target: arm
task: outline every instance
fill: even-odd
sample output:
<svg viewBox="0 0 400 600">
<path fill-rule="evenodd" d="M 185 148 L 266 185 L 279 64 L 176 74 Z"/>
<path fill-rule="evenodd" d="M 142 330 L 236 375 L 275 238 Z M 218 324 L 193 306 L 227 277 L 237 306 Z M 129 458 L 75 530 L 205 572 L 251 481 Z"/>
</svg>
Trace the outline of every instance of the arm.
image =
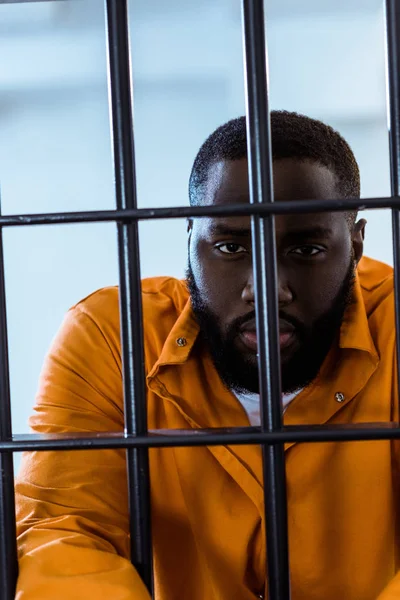
<svg viewBox="0 0 400 600">
<path fill-rule="evenodd" d="M 391 446 L 392 460 L 393 478 L 395 502 L 399 502 L 400 480 L 399 476 L 400 472 L 400 440 L 393 440 L 390 442 Z M 378 597 L 377 600 L 393 600 L 400 599 L 400 571 L 397 571 L 393 579 L 390 580 Z M 391 417 L 392 422 L 397 423 L 399 422 L 399 413 L 397 371 L 396 353 L 394 351 L 393 356 L 393 373 L 394 375 L 392 383 L 392 409 L 393 411 Z M 396 546 L 398 543 L 398 535 L 396 531 L 394 536 L 395 544 Z M 395 570 L 398 565 L 394 565 Z M 393 337 L 393 346 L 394 344 L 394 335 Z"/>
<path fill-rule="evenodd" d="M 149 595 L 129 560 L 129 523 L 126 478 L 125 451 L 115 450 L 68 451 L 28 453 L 24 456 L 16 487 L 19 559 L 20 570 L 16 600 L 67 600 L 73 599 L 120 600 L 149 600 Z M 122 388 L 118 326 L 107 321 L 102 328 L 79 306 L 69 312 L 45 362 L 41 377 L 34 415 L 30 422 L 34 431 L 43 433 L 123 431 Z"/>
<path fill-rule="evenodd" d="M 379 595 L 377 600 L 395 600 L 400 598 L 400 572 L 390 582 L 388 586 L 386 586 L 382 593 Z"/>
</svg>

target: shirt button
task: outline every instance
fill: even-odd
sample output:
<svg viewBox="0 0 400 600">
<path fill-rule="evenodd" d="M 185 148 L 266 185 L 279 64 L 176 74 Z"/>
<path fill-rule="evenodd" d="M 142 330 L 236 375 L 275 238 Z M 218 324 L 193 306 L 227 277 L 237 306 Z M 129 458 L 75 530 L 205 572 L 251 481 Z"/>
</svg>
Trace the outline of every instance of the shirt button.
<svg viewBox="0 0 400 600">
<path fill-rule="evenodd" d="M 183 347 L 187 345 L 187 341 L 186 338 L 182 337 L 179 337 L 176 341 L 177 345 L 181 347 Z"/>
<path fill-rule="evenodd" d="M 335 398 L 337 402 L 342 403 L 345 399 L 345 397 L 343 393 L 342 392 L 338 392 L 335 394 Z"/>
</svg>

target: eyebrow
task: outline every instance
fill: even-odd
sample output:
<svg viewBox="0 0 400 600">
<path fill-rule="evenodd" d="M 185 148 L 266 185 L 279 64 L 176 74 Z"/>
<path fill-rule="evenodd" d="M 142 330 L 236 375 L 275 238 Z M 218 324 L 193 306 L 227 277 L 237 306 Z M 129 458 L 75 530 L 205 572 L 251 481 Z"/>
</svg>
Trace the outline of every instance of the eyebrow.
<svg viewBox="0 0 400 600">
<path fill-rule="evenodd" d="M 311 227 L 299 229 L 288 230 L 284 235 L 285 238 L 329 238 L 332 236 L 333 232 L 331 228 L 322 226 L 314 226 L 316 227 Z"/>
<path fill-rule="evenodd" d="M 287 230 L 284 234 L 284 238 L 294 238 L 298 239 L 311 238 L 330 238 L 333 233 L 331 228 L 322 226 L 316 226 L 307 228 Z M 211 229 L 211 233 L 214 235 L 223 235 L 241 237 L 249 237 L 251 234 L 251 228 L 234 228 L 234 227 L 222 224 L 214 224 Z"/>
<path fill-rule="evenodd" d="M 220 224 L 214 224 L 211 228 L 212 235 L 223 235 L 239 237 L 249 237 L 251 234 L 251 228 L 235 228 L 231 226 Z"/>
</svg>

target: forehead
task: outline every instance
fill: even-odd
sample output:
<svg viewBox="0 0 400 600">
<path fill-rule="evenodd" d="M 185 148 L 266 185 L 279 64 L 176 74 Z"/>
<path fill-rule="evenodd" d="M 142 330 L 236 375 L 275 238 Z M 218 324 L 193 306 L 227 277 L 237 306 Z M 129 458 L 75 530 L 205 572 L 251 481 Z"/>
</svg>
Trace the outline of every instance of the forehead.
<svg viewBox="0 0 400 600">
<path fill-rule="evenodd" d="M 274 201 L 310 200 L 310 211 L 312 211 L 312 200 L 323 199 L 331 199 L 340 197 L 337 188 L 335 175 L 326 167 L 318 163 L 293 159 L 282 159 L 273 162 Z M 211 166 L 205 190 L 205 204 L 211 204 L 220 205 L 245 203 L 250 201 L 248 174 L 248 163 L 246 159 L 231 161 L 220 161 Z M 282 215 L 276 217 L 276 225 L 277 231 L 302 223 L 306 226 L 310 224 L 331 226 L 345 223 L 344 213 L 313 213 L 308 214 L 295 215 Z M 228 220 L 237 226 L 250 227 L 250 219 L 246 217 L 235 217 Z M 213 218 L 206 218 L 207 226 L 213 229 L 221 219 Z"/>
<path fill-rule="evenodd" d="M 298 199 L 308 199 L 335 198 L 339 197 L 335 175 L 326 167 L 318 163 L 306 160 L 302 161 L 295 159 L 282 159 L 273 162 L 274 197 L 276 201 L 288 201 Z M 219 161 L 210 167 L 205 192 L 205 204 L 221 204 L 249 202 L 248 163 L 246 159 L 232 161 L 228 160 Z"/>
</svg>

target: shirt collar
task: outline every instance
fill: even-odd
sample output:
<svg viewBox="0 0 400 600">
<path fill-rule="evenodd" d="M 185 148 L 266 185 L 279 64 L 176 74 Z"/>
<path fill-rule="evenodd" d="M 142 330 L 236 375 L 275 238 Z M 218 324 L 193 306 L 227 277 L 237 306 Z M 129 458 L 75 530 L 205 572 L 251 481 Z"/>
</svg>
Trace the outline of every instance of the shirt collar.
<svg viewBox="0 0 400 600">
<path fill-rule="evenodd" d="M 370 332 L 360 281 L 357 272 L 353 292 L 353 301 L 346 310 L 341 328 L 339 342 L 339 349 L 353 349 L 367 352 L 375 362 L 380 360 Z M 199 333 L 199 326 L 193 312 L 189 297 L 183 309 L 165 342 L 160 355 L 157 361 L 149 373 L 148 378 L 152 378 L 161 366 L 166 365 L 181 364 L 186 362 Z"/>
<path fill-rule="evenodd" d="M 161 366 L 185 363 L 187 360 L 199 333 L 200 329 L 192 309 L 190 298 L 189 297 L 183 309 L 171 330 L 165 342 L 159 357 L 155 364 L 148 375 L 148 379 L 152 378 Z"/>
<path fill-rule="evenodd" d="M 353 292 L 353 301 L 346 310 L 340 331 L 339 348 L 344 349 L 352 349 L 364 351 L 371 355 L 375 362 L 379 360 L 378 353 L 371 335 L 360 282 L 358 273 L 357 272 Z"/>
</svg>

